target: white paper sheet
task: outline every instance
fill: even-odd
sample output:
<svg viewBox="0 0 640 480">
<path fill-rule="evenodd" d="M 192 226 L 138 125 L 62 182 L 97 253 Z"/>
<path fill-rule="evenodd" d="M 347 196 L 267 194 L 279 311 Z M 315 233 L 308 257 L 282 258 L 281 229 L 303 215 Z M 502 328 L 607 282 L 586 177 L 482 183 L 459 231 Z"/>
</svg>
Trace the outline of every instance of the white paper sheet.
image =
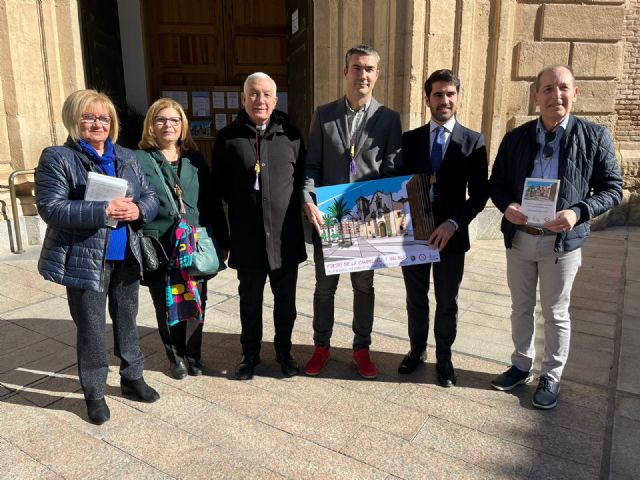
<svg viewBox="0 0 640 480">
<path fill-rule="evenodd" d="M 126 196 L 128 185 L 127 180 L 121 178 L 113 177 L 93 172 L 89 172 L 85 194 L 85 200 L 90 201 L 110 201 L 116 198 L 121 198 Z M 118 222 L 114 219 L 109 219 L 107 223 L 110 226 L 115 228 Z"/>
</svg>

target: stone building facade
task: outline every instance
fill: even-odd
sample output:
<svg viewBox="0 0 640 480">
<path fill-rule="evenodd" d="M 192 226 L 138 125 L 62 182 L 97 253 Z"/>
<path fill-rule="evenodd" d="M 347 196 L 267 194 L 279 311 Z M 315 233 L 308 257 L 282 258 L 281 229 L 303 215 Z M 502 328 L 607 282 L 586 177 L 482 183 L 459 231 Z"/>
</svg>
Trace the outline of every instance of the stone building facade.
<svg viewBox="0 0 640 480">
<path fill-rule="evenodd" d="M 581 92 L 575 111 L 609 127 L 614 137 L 624 175 L 627 200 L 636 200 L 640 182 L 640 0 L 313 0 L 313 57 L 314 73 L 313 104 L 317 105 L 333 100 L 342 94 L 343 53 L 357 43 L 372 43 L 381 53 L 381 75 L 374 93 L 379 100 L 400 112 L 404 130 L 420 126 L 428 117 L 422 90 L 424 81 L 430 72 L 439 68 L 451 68 L 459 73 L 463 85 L 458 117 L 468 127 L 484 132 L 492 159 L 504 133 L 514 126 L 535 117 L 532 95 L 532 79 L 544 65 L 562 63 L 572 65 Z M 0 172 L 0 202 L 8 205 L 7 178 L 11 171 L 34 167 L 44 146 L 62 143 L 66 136 L 60 117 L 61 104 L 69 93 L 85 86 L 77 0 L 0 0 Z M 629 217 L 628 210 L 615 221 L 639 222 L 638 215 Z"/>
</svg>

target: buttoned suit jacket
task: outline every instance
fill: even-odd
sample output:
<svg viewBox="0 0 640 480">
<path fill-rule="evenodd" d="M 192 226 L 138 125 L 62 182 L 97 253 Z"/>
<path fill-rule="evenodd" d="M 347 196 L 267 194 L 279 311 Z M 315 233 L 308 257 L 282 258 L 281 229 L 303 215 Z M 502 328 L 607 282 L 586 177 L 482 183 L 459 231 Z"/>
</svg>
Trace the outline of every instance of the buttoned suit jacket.
<svg viewBox="0 0 640 480">
<path fill-rule="evenodd" d="M 451 238 L 441 253 L 462 253 L 468 251 L 470 247 L 469 232 L 468 228 L 470 223 L 485 206 L 489 196 L 488 169 L 487 152 L 483 135 L 467 128 L 456 122 L 450 137 L 448 145 L 436 177 L 436 200 L 433 204 L 434 221 L 436 226 L 450 219 L 455 221 L 459 228 Z M 433 172 L 430 155 L 430 129 L 428 124 L 404 133 L 402 138 L 403 160 L 402 174 L 426 173 L 430 176 Z"/>
<path fill-rule="evenodd" d="M 401 164 L 401 142 L 402 134 L 400 118 L 398 113 L 380 104 L 376 99 L 372 98 L 359 134 L 356 138 L 355 156 L 356 168 L 355 174 L 351 174 L 350 142 L 347 126 L 347 110 L 344 97 L 317 108 L 314 114 L 310 128 L 303 195 L 305 203 L 315 201 L 315 187 L 325 186 L 362 181 L 397 175 Z"/>
</svg>

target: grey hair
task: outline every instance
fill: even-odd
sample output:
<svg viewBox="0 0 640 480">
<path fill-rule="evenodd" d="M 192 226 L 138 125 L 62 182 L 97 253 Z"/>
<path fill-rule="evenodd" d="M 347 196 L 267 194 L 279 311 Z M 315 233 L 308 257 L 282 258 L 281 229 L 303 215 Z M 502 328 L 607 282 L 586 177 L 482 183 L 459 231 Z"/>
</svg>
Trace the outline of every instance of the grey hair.
<svg viewBox="0 0 640 480">
<path fill-rule="evenodd" d="M 255 80 L 262 79 L 266 79 L 270 80 L 273 84 L 274 88 L 274 96 L 277 92 L 277 87 L 276 83 L 268 74 L 261 72 L 256 72 L 249 75 L 246 79 L 243 88 L 243 92 L 246 96 L 251 83 Z"/>
<path fill-rule="evenodd" d="M 370 46 L 365 44 L 361 44 L 353 47 L 348 50 L 345 55 L 345 68 L 348 68 L 350 60 L 353 55 L 372 56 L 376 57 L 378 64 L 380 61 L 380 55 L 378 51 L 374 48 Z"/>
</svg>

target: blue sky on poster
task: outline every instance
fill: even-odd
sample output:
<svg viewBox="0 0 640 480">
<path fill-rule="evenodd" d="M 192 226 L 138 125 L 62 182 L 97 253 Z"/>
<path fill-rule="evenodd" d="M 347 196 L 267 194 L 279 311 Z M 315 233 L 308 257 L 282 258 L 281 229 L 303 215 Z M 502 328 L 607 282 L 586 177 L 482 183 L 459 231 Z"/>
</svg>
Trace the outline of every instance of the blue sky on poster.
<svg viewBox="0 0 640 480">
<path fill-rule="evenodd" d="M 393 201 L 402 198 L 406 198 L 406 184 L 413 176 L 405 176 L 386 178 L 368 181 L 322 187 L 316 188 L 316 195 L 318 207 L 324 215 L 326 214 L 330 205 L 341 196 L 346 201 L 348 209 L 351 210 L 355 205 L 357 198 L 363 196 L 369 198 L 377 191 L 388 192 L 392 192 Z"/>
</svg>

